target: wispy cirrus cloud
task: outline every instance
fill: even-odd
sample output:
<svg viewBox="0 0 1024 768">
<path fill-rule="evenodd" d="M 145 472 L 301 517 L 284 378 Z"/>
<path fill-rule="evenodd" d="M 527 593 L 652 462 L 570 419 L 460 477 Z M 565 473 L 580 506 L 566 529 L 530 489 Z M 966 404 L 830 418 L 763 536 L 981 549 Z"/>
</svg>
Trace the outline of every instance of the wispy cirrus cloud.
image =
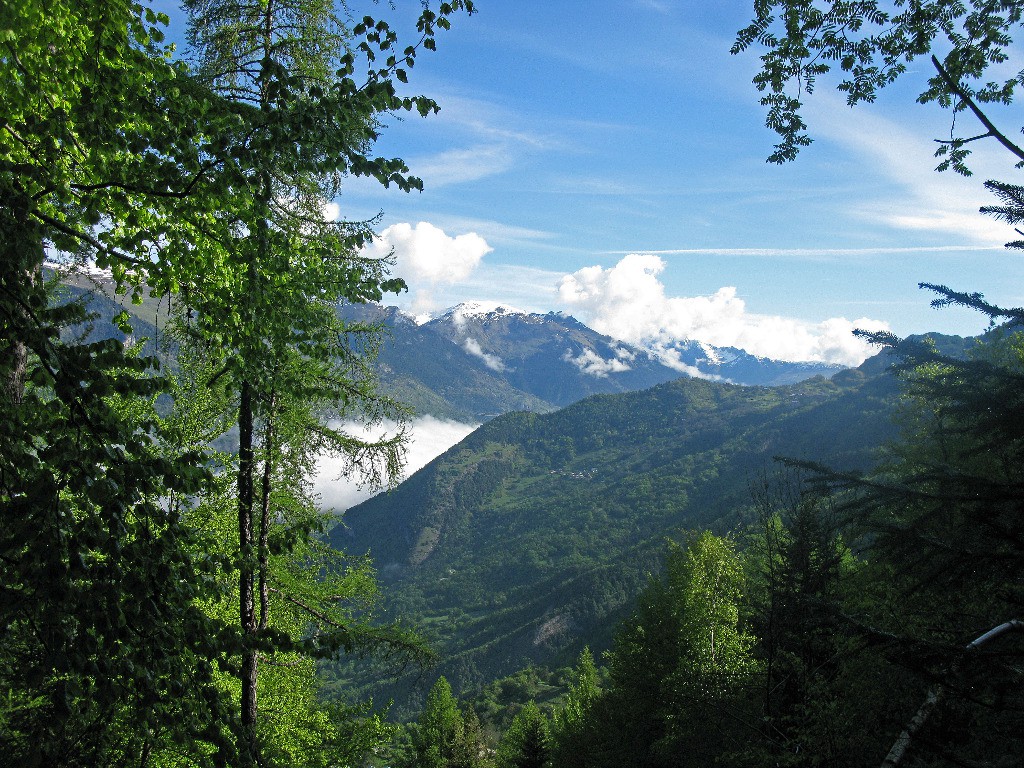
<svg viewBox="0 0 1024 768">
<path fill-rule="evenodd" d="M 1001 245 L 965 245 L 931 246 L 926 245 L 893 247 L 831 248 L 699 248 L 677 249 L 635 249 L 605 252 L 611 254 L 622 254 L 639 253 L 659 255 L 717 255 L 743 257 L 763 257 L 767 258 L 790 257 L 823 260 L 856 256 L 887 255 L 946 252 L 1002 251 L 1006 249 Z"/>
<path fill-rule="evenodd" d="M 891 189 L 871 199 L 850 202 L 849 208 L 855 215 L 873 222 L 884 222 L 894 229 L 951 236 L 980 244 L 1000 245 L 1010 237 L 1008 227 L 978 213 L 979 207 L 992 203 L 992 198 L 983 187 L 982 180 L 1012 172 L 1013 164 L 992 151 L 990 146 L 980 146 L 973 157 L 973 166 L 978 175 L 966 178 L 952 172 L 938 173 L 934 170 L 939 161 L 934 157 L 935 145 L 931 127 L 908 129 L 905 121 L 890 120 L 866 104 L 850 109 L 838 95 L 826 92 L 809 99 L 806 109 L 812 132 L 849 150 L 874 172 L 890 179 Z"/>
<path fill-rule="evenodd" d="M 447 148 L 437 152 L 415 155 L 405 158 L 413 173 L 423 179 L 427 187 L 438 188 L 477 181 L 512 171 L 522 161 L 537 154 L 566 148 L 567 144 L 548 130 L 537 128 L 538 122 L 496 103 L 445 92 L 441 90 L 435 97 L 442 109 L 429 123 L 429 130 L 441 136 Z"/>
<path fill-rule="evenodd" d="M 426 157 L 408 159 L 408 163 L 413 173 L 434 188 L 475 181 L 503 173 L 511 169 L 514 164 L 514 156 L 504 144 L 483 145 L 479 144 L 468 148 L 449 150 Z"/>
</svg>

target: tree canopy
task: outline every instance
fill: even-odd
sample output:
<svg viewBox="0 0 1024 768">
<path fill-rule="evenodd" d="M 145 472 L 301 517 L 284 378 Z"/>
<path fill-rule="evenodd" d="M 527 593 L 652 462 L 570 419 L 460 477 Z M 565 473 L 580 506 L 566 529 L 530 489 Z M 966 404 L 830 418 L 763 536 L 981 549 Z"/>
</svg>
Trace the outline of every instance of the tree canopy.
<svg viewBox="0 0 1024 768">
<path fill-rule="evenodd" d="M 373 347 L 352 340 L 334 313 L 334 302 L 373 300 L 403 284 L 387 274 L 387 263 L 359 259 L 358 249 L 371 235 L 366 222 L 326 222 L 321 211 L 343 175 L 367 175 L 407 190 L 421 186 L 400 160 L 373 156 L 380 115 L 393 111 L 436 112 L 433 100 L 397 94 L 420 50 L 430 50 L 455 13 L 474 11 L 470 0 L 423 5 L 412 45 L 400 48 L 397 32 L 370 16 L 346 26 L 325 3 L 191 3 L 200 66 L 192 67 L 162 43 L 167 18 L 142 2 L 15 0 L 0 7 L 0 236 L 4 265 L 0 286 L 0 442 L 0 567 L 5 645 L 0 662 L 0 732 L 5 755 L 24 764 L 97 765 L 170 760 L 162 749 L 202 764 L 259 760 L 254 743 L 255 697 L 243 694 L 240 712 L 227 704 L 224 676 L 253 681 L 259 655 L 305 648 L 324 654 L 355 643 L 356 623 L 342 610 L 312 606 L 314 593 L 330 603 L 359 595 L 366 571 L 336 571 L 320 588 L 349 584 L 335 595 L 309 588 L 333 568 L 314 538 L 322 523 L 310 513 L 304 477 L 312 450 L 326 443 L 357 458 L 373 448 L 323 428 L 329 407 L 380 414 L 362 359 Z M 230 424 L 235 412 L 244 437 L 237 468 L 238 547 L 224 552 L 221 529 L 200 527 L 198 507 L 216 502 L 223 488 L 213 453 L 194 437 L 202 428 L 163 417 L 171 384 L 155 363 L 115 340 L 87 343 L 79 330 L 87 315 L 81 304 L 53 298 L 46 260 L 108 269 L 118 291 L 140 301 L 147 294 L 177 296 L 185 339 L 209 375 L 197 389 L 222 389 L 216 424 Z M 227 594 L 225 574 L 236 573 L 240 623 L 211 608 Z M 268 622 L 269 594 L 287 592 L 291 607 L 310 609 L 290 619 L 279 604 L 277 625 Z M 256 447 L 262 450 L 263 493 L 255 492 Z M 398 440 L 375 446 L 393 467 Z M 333 632 L 310 633 L 310 618 L 317 614 Z M 289 580 L 301 563 L 314 581 Z M 128 331 L 128 313 L 116 319 Z"/>
<path fill-rule="evenodd" d="M 970 151 L 966 145 L 979 138 L 994 137 L 1019 160 L 1024 161 L 1024 150 L 989 120 L 982 107 L 986 104 L 1010 104 L 1024 82 L 1011 63 L 1015 38 L 1024 19 L 1024 4 L 1017 2 L 990 2 L 986 0 L 905 0 L 854 2 L 847 0 L 759 0 L 754 4 L 755 18 L 739 32 L 731 52 L 738 53 L 757 46 L 764 49 L 761 68 L 753 82 L 765 95 L 760 101 L 768 110 L 765 124 L 782 138 L 768 161 L 780 163 L 791 160 L 812 141 L 801 113 L 804 103 L 822 78 L 835 69 L 843 74 L 837 86 L 851 105 L 875 100 L 879 90 L 895 82 L 915 59 L 928 55 L 935 72 L 917 101 L 934 102 L 957 111 L 970 110 L 985 128 L 981 134 L 951 138 L 941 144 L 936 154 L 942 158 L 938 169 L 952 168 L 962 173 L 969 173 L 965 160 Z"/>
</svg>

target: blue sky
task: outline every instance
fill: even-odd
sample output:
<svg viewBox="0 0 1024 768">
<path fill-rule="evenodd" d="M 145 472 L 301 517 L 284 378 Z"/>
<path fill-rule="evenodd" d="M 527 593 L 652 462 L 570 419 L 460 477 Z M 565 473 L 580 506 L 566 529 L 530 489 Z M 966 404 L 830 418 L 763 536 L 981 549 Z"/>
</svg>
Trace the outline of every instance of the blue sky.
<svg viewBox="0 0 1024 768">
<path fill-rule="evenodd" d="M 977 214 L 977 207 L 991 202 L 981 186 L 985 178 L 1012 179 L 1012 162 L 995 146 L 978 146 L 973 179 L 934 173 L 933 139 L 950 133 L 950 113 L 913 103 L 928 74 L 924 60 L 875 104 L 851 109 L 822 81 L 806 112 L 815 143 L 786 167 L 765 164 L 774 142 L 751 80 L 758 66 L 757 54 L 729 55 L 734 34 L 751 16 L 750 2 L 479 0 L 477 15 L 460 17 L 411 71 L 411 90 L 433 96 L 443 108 L 439 116 L 389 119 L 377 151 L 404 158 L 425 183 L 424 193 L 387 192 L 362 179 L 350 182 L 337 202 L 342 217 L 367 218 L 382 213 L 380 253 L 393 247 L 411 290 L 397 302 L 414 313 L 436 312 L 463 300 L 478 299 L 535 311 L 563 310 L 613 336 L 643 344 L 685 335 L 781 358 L 855 362 L 867 352 L 848 337 L 852 326 L 888 327 L 901 334 L 933 330 L 971 335 L 984 327 L 973 312 L 929 309 L 930 295 L 916 288 L 919 281 L 945 283 L 1010 305 L 1023 305 L 1024 258 L 1000 247 L 1014 232 Z M 396 12 L 370 5 L 368 12 L 386 13 L 408 41 L 420 3 L 396 0 Z"/>
</svg>

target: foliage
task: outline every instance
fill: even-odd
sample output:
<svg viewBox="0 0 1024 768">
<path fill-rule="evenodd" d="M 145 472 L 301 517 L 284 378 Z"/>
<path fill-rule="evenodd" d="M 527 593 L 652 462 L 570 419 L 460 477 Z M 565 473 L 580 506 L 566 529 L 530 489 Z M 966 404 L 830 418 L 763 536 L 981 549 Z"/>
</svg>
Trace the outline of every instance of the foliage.
<svg viewBox="0 0 1024 768">
<path fill-rule="evenodd" d="M 544 768 L 548 765 L 550 750 L 549 722 L 534 702 L 529 702 L 515 717 L 499 743 L 496 751 L 495 762 L 496 768 Z"/>
<path fill-rule="evenodd" d="M 563 732 L 556 717 L 554 765 L 701 765 L 719 755 L 737 739 L 737 700 L 756 666 L 750 651 L 753 639 L 739 624 L 743 577 L 740 557 L 733 542 L 706 532 L 693 536 L 686 548 L 670 544 L 663 575 L 652 580 L 639 598 L 636 612 L 623 624 L 608 658 L 609 679 L 606 691 L 590 698 L 584 717 L 587 738 L 562 744 Z"/>
<path fill-rule="evenodd" d="M 181 190 L 198 179 L 189 112 L 198 102 L 183 93 L 169 100 L 183 70 L 167 61 L 160 46 L 162 17 L 138 4 L 99 2 L 41 4 L 16 0 L 0 7 L 0 250 L 4 255 L 0 311 L 2 456 L 0 460 L 4 646 L 0 670 L 4 700 L 1 733 L 6 757 L 21 764 L 92 765 L 144 760 L 156 736 L 186 741 L 202 735 L 229 757 L 221 729 L 230 725 L 210 676 L 219 628 L 195 608 L 195 601 L 215 588 L 205 574 L 215 565 L 204 553 L 204 537 L 190 530 L 166 497 L 200 491 L 206 475 L 196 454 L 181 450 L 165 456 L 155 449 L 159 430 L 146 405 L 162 390 L 150 360 L 131 357 L 118 341 L 91 342 L 61 338 L 61 331 L 86 319 L 80 304 L 51 305 L 40 267 L 48 252 L 87 255 L 112 268 L 116 280 L 130 284 L 129 269 L 145 261 L 156 287 L 165 287 L 170 277 L 154 241 L 156 233 L 176 233 Z"/>
<path fill-rule="evenodd" d="M 412 734 L 413 756 L 412 765 L 418 768 L 472 768 L 480 764 L 482 748 L 479 720 L 470 706 L 464 715 L 460 713 L 457 701 L 447 680 L 442 676 L 436 682 L 429 692 L 423 711 Z"/>
<path fill-rule="evenodd" d="M 587 764 L 595 736 L 594 724 L 592 718 L 594 705 L 600 694 L 598 671 L 589 648 L 584 648 L 580 655 L 562 707 L 554 713 L 548 749 L 555 764 L 567 766 Z"/>
<path fill-rule="evenodd" d="M 26 375 L 17 400 L 1 399 L 0 502 L 3 511 L 2 550 L 4 649 L 0 663 L 0 681 L 5 701 L 0 708 L 0 742 L 9 758 L 20 764 L 99 765 L 137 759 L 150 751 L 155 738 L 186 740 L 204 737 L 217 749 L 225 749 L 221 728 L 230 723 L 213 683 L 210 661 L 216 656 L 219 625 L 197 609 L 196 602 L 217 593 L 209 574 L 217 565 L 205 533 L 192 530 L 168 496 L 193 494 L 202 489 L 207 475 L 187 448 L 164 454 L 155 442 L 160 430 L 149 405 L 163 387 L 150 373 L 151 360 L 130 356 L 118 340 L 64 345 L 48 331 L 85 318 L 78 303 L 46 307 L 44 294 L 28 329 L 23 315 L 6 316 L 4 332 L 27 330 Z"/>
<path fill-rule="evenodd" d="M 416 640 L 398 629 L 376 626 L 374 610 L 379 595 L 370 562 L 364 558 L 349 558 L 323 543 L 321 535 L 329 519 L 317 509 L 308 481 L 308 465 L 315 457 L 314 450 L 302 436 L 307 414 L 300 408 L 298 414 L 281 413 L 275 423 L 278 431 L 273 482 L 267 501 L 273 516 L 267 528 L 266 557 L 261 574 L 258 609 L 258 628 L 268 637 L 259 647 L 260 674 L 257 680 L 257 697 L 262 715 L 256 727 L 263 761 L 270 764 L 334 765 L 354 763 L 390 736 L 390 730 L 368 704 L 346 705 L 339 701 L 329 705 L 322 702 L 315 657 L 344 650 L 366 652 L 385 646 L 417 651 Z M 168 439 L 172 444 L 206 446 L 217 441 L 231 421 L 229 383 L 224 377 L 209 385 L 220 365 L 185 344 L 181 370 L 174 393 L 175 407 L 166 419 Z M 218 483 L 186 514 L 190 524 L 214 538 L 207 551 L 227 562 L 235 561 L 238 551 L 237 502 L 233 485 L 238 458 L 231 453 L 210 454 Z M 220 599 L 202 601 L 202 610 L 229 626 L 237 621 L 239 594 L 237 577 L 231 568 L 218 573 L 221 584 Z M 220 689 L 235 699 L 241 694 L 238 676 L 242 646 L 238 642 L 223 650 L 226 657 L 223 673 L 216 676 Z M 167 745 L 157 760 L 187 751 Z M 193 743 L 191 751 L 202 751 L 206 745 Z"/>
<path fill-rule="evenodd" d="M 738 33 L 732 52 L 739 53 L 756 44 L 764 48 L 761 71 L 753 78 L 758 90 L 769 92 L 760 101 L 768 110 L 766 124 L 783 138 L 768 160 L 779 163 L 794 159 L 800 148 L 811 143 L 801 112 L 804 96 L 812 93 L 819 78 L 836 66 L 845 76 L 838 86 L 850 105 L 874 101 L 879 90 L 899 79 L 913 60 L 929 54 L 936 73 L 918 99 L 923 103 L 933 101 L 957 111 L 971 109 L 987 130 L 983 135 L 943 142 L 936 155 L 944 158 L 938 169 L 951 168 L 968 175 L 966 144 L 978 138 L 993 136 L 1024 162 L 1024 153 L 990 122 L 978 105 L 987 103 L 1010 104 L 1021 84 L 1019 72 L 1004 73 L 1013 49 L 1013 38 L 1024 17 L 1024 5 L 1018 2 L 989 2 L 985 0 L 899 0 L 889 3 L 836 0 L 767 0 L 755 3 L 755 19 Z"/>
<path fill-rule="evenodd" d="M 101 0 L 47 3 L 15 0 L 0 7 L 0 234 L 4 263 L 0 296 L 3 457 L 0 466 L 4 647 L 0 663 L 2 736 L 7 755 L 26 764 L 102 765 L 177 759 L 223 765 L 236 761 L 229 735 L 241 733 L 242 760 L 253 760 L 254 697 L 236 718 L 224 705 L 222 673 L 239 675 L 234 662 L 240 653 L 247 680 L 255 682 L 256 659 L 265 651 L 327 653 L 383 640 L 343 611 L 313 609 L 333 631 L 309 632 L 309 624 L 276 607 L 276 627 L 268 621 L 270 592 L 287 589 L 292 606 L 327 600 L 359 594 L 367 572 L 361 566 L 335 571 L 336 557 L 310 536 L 319 528 L 300 475 L 323 440 L 346 452 L 367 450 L 337 434 L 315 438 L 325 396 L 343 400 L 346 409 L 368 402 L 361 343 L 338 343 L 333 301 L 375 298 L 402 285 L 386 276 L 386 264 L 361 262 L 351 255 L 370 234 L 367 225 L 324 222 L 320 208 L 343 174 L 365 174 L 406 189 L 417 187 L 400 161 L 370 157 L 379 111 L 435 111 L 430 99 L 398 97 L 394 82 L 404 82 L 419 48 L 434 49 L 436 34 L 458 10 L 474 10 L 469 0 L 423 9 L 418 24 L 419 43 L 396 55 L 396 34 L 367 16 L 351 30 L 362 40 L 326 67 L 315 66 L 342 38 L 311 36 L 326 8 L 291 4 L 288 22 L 307 24 L 303 31 L 242 65 L 258 64 L 241 78 L 207 69 L 199 76 L 162 46 L 164 17 L 142 3 Z M 128 356 L 119 341 L 86 342 L 66 332 L 85 318 L 78 304 L 51 305 L 40 270 L 47 255 L 109 268 L 119 291 L 181 294 L 193 336 L 221 366 L 207 381 L 239 384 L 243 431 L 238 502 L 252 529 L 252 428 L 261 430 L 266 482 L 259 535 L 220 555 L 188 508 L 200 496 L 215 506 L 225 498 L 210 476 L 202 444 L 156 419 L 152 400 L 167 389 L 148 360 Z M 292 743 L 278 742 L 284 760 L 301 759 L 295 741 L 320 738 L 348 740 L 352 719 L 332 730 L 313 721 L 327 715 L 307 685 L 295 684 L 292 701 L 307 700 L 314 719 L 291 729 Z M 222 573 L 237 568 L 243 632 L 226 627 L 214 607 L 224 600 Z M 219 21 L 245 25 L 244 4 L 209 3 L 211 30 Z M 209 65 L 244 56 L 221 36 Z M 272 534 L 266 522 L 271 512 L 288 521 Z M 396 460 L 395 444 L 376 446 L 387 462 Z M 369 66 L 365 83 L 355 81 L 359 57 Z M 256 418 L 251 406 L 254 386 L 264 387 Z M 312 662 L 288 659 L 297 665 L 311 681 Z M 262 614 L 254 623 L 257 584 Z M 126 312 L 115 320 L 126 331 Z"/>
<path fill-rule="evenodd" d="M 1021 641 L 1012 634 L 975 648 L 972 643 L 995 627 L 1017 618 L 1022 608 L 1021 573 L 1024 562 L 1020 541 L 1019 460 L 1022 436 L 1019 427 L 1022 388 L 1021 339 L 1015 310 L 1013 324 L 990 332 L 967 360 L 951 358 L 926 345 L 888 339 L 900 359 L 900 368 L 907 383 L 908 399 L 904 410 L 905 438 L 878 469 L 866 477 L 823 471 L 822 481 L 851 494 L 847 507 L 872 538 L 874 556 L 894 573 L 890 608 L 903 618 L 898 624 L 881 618 L 863 631 L 891 639 L 890 657 L 935 686 L 928 695 L 945 703 L 912 743 L 920 760 L 940 761 L 947 752 L 964 761 L 1019 753 L 1019 692 Z M 960 296 L 942 288 L 942 301 L 983 305 L 979 296 Z"/>
</svg>

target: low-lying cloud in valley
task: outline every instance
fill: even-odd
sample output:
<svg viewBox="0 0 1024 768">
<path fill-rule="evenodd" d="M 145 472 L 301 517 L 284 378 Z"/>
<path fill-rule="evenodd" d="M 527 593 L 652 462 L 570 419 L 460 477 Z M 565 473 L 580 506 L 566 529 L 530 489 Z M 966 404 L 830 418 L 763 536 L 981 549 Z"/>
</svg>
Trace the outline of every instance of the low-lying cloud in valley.
<svg viewBox="0 0 1024 768">
<path fill-rule="evenodd" d="M 405 469 L 402 477 L 394 480 L 404 479 L 459 442 L 479 426 L 427 416 L 414 419 L 409 425 Z M 381 489 L 361 487 L 360 478 L 350 476 L 340 477 L 345 463 L 332 456 L 322 456 L 318 462 L 313 489 L 319 494 L 322 508 L 341 512 L 375 495 Z M 343 429 L 350 434 L 367 439 L 377 439 L 386 434 L 394 434 L 398 426 L 393 422 L 386 422 L 370 429 L 366 429 L 357 424 L 345 424 Z"/>
<path fill-rule="evenodd" d="M 673 342 L 689 339 L 720 347 L 736 347 L 755 355 L 785 361 L 817 361 L 856 366 L 874 352 L 872 346 L 852 334 L 855 329 L 888 330 L 886 322 L 865 318 L 831 318 L 815 323 L 779 316 L 749 313 L 734 287 L 723 287 L 710 296 L 684 297 L 667 296 L 659 276 L 666 264 L 659 256 L 648 254 L 629 254 L 608 270 L 599 266 L 586 267 L 562 278 L 559 289 L 560 298 L 569 311 L 594 329 L 625 342 L 654 349 L 667 349 Z"/>
</svg>

